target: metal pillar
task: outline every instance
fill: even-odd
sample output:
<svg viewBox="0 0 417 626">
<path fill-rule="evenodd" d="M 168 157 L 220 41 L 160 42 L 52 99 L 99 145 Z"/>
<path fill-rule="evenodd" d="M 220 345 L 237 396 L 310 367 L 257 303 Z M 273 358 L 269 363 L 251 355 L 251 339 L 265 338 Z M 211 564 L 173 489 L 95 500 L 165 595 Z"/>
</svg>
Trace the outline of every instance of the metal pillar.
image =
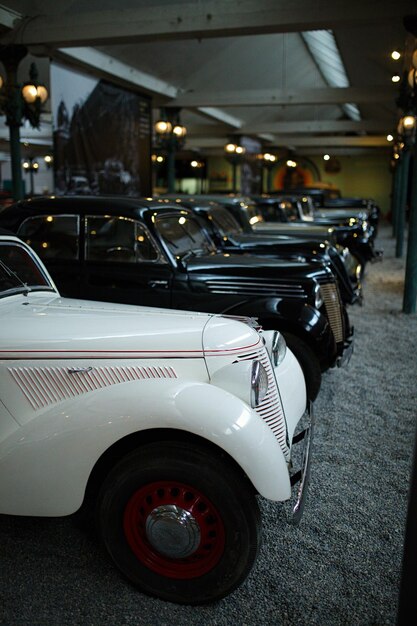
<svg viewBox="0 0 417 626">
<path fill-rule="evenodd" d="M 405 278 L 404 294 L 403 301 L 403 312 L 408 314 L 416 312 L 417 293 L 417 145 L 414 146 L 413 157 L 412 182 L 410 207 L 409 228 L 407 250 Z"/>
<path fill-rule="evenodd" d="M 405 221 L 406 206 L 408 186 L 410 155 L 410 150 L 406 149 L 403 153 L 402 158 L 402 167 L 400 185 L 400 200 L 398 206 L 398 208 L 396 238 L 396 258 L 402 258 L 403 254 Z"/>
<path fill-rule="evenodd" d="M 398 211 L 400 196 L 401 165 L 401 161 L 395 164 L 395 168 L 393 174 L 392 196 L 391 201 L 391 212 L 392 234 L 393 237 L 396 237 L 397 227 Z"/>
<path fill-rule="evenodd" d="M 174 138 L 170 137 L 167 153 L 167 185 L 168 193 L 175 193 L 175 151 L 176 153 L 174 142 Z"/>
<path fill-rule="evenodd" d="M 23 100 L 20 91 L 17 79 L 17 73 L 18 67 L 21 61 L 27 54 L 27 47 L 19 45 L 0 47 L 0 59 L 5 67 L 6 75 L 6 98 L 4 106 L 6 117 L 6 123 L 9 127 L 10 148 L 13 198 L 16 200 L 23 198 L 23 192 L 21 162 L 20 137 L 20 127 L 22 122 L 23 108 Z"/>
</svg>

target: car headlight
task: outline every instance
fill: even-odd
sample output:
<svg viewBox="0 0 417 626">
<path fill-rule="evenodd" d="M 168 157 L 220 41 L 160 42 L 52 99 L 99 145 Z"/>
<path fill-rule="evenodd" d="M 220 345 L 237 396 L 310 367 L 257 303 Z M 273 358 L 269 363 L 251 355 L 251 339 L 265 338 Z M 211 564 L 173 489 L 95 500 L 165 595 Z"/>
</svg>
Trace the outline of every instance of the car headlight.
<svg viewBox="0 0 417 626">
<path fill-rule="evenodd" d="M 362 229 L 365 233 L 368 230 L 369 226 L 367 221 L 365 220 L 363 220 L 362 223 Z"/>
<path fill-rule="evenodd" d="M 314 305 L 316 309 L 320 309 L 324 302 L 320 286 L 319 284 L 316 284 L 314 290 Z"/>
<path fill-rule="evenodd" d="M 251 388 L 251 403 L 252 409 L 262 403 L 267 393 L 268 389 L 268 378 L 267 373 L 263 365 L 258 361 L 252 361 Z"/>
<path fill-rule="evenodd" d="M 259 405 L 264 399 L 268 391 L 268 378 L 267 373 L 263 365 L 257 360 L 250 361 L 248 360 L 230 364 L 214 372 L 211 377 L 211 383 L 233 394 L 241 399 L 253 408 Z"/>
</svg>

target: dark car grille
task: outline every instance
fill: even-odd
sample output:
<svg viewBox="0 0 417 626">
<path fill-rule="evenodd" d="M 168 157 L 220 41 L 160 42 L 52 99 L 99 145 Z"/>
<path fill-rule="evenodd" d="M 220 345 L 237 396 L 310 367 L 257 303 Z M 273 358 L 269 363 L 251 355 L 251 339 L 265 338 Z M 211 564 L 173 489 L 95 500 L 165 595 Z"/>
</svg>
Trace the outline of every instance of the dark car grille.
<svg viewBox="0 0 417 626">
<path fill-rule="evenodd" d="M 259 280 L 250 281 L 234 280 L 212 280 L 206 280 L 206 285 L 211 293 L 222 294 L 226 294 L 235 293 L 243 295 L 263 295 L 279 297 L 294 298 L 307 298 L 302 285 L 294 284 L 286 284 L 270 282 Z"/>
<path fill-rule="evenodd" d="M 326 309 L 327 315 L 336 343 L 344 343 L 344 328 L 341 307 L 341 301 L 338 289 L 335 283 L 328 282 L 320 284 L 321 291 Z"/>
</svg>

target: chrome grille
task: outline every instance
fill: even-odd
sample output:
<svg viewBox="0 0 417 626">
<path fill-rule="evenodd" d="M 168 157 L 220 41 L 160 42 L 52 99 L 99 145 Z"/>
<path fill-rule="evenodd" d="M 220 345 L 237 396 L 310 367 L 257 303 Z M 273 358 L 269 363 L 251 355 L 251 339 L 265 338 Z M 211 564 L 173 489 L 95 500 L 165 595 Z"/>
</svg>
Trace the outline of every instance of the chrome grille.
<svg viewBox="0 0 417 626">
<path fill-rule="evenodd" d="M 286 459 L 289 460 L 290 456 L 290 452 L 287 443 L 287 431 L 284 413 L 275 377 L 269 357 L 265 347 L 262 347 L 254 351 L 239 355 L 237 359 L 239 361 L 256 359 L 261 362 L 266 371 L 268 379 L 268 391 L 263 401 L 255 410 L 272 431 L 280 445 Z"/>
<path fill-rule="evenodd" d="M 336 343 L 343 343 L 344 341 L 343 323 L 341 309 L 340 296 L 337 287 L 335 283 L 326 283 L 324 284 L 320 284 L 321 292 L 323 296 L 328 318 Z"/>
<path fill-rule="evenodd" d="M 276 297 L 286 297 L 307 298 L 302 285 L 277 283 L 260 280 L 253 281 L 231 280 L 222 280 L 207 280 L 206 285 L 210 292 L 219 294 L 236 293 L 250 295 L 272 295 Z"/>
</svg>

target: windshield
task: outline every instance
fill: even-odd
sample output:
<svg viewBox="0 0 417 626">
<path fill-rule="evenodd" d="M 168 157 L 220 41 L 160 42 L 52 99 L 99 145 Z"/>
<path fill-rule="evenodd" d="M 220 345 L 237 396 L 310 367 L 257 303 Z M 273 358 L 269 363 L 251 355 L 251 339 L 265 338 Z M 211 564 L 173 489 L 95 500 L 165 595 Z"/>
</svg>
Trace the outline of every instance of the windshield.
<svg viewBox="0 0 417 626">
<path fill-rule="evenodd" d="M 0 243 L 0 296 L 9 295 L 12 293 L 27 293 L 34 290 L 53 290 L 53 288 L 42 271 L 37 265 L 26 249 L 16 243 L 8 242 Z"/>
<path fill-rule="evenodd" d="M 226 209 L 222 207 L 213 207 L 209 213 L 209 217 L 213 222 L 219 232 L 220 236 L 230 236 L 244 233 L 242 228 L 237 221 L 230 212 Z"/>
<path fill-rule="evenodd" d="M 170 251 L 177 257 L 182 257 L 189 253 L 194 254 L 211 253 L 216 250 L 215 245 L 195 218 L 182 215 L 164 215 L 156 218 L 155 225 L 156 229 L 167 245 Z"/>
</svg>

